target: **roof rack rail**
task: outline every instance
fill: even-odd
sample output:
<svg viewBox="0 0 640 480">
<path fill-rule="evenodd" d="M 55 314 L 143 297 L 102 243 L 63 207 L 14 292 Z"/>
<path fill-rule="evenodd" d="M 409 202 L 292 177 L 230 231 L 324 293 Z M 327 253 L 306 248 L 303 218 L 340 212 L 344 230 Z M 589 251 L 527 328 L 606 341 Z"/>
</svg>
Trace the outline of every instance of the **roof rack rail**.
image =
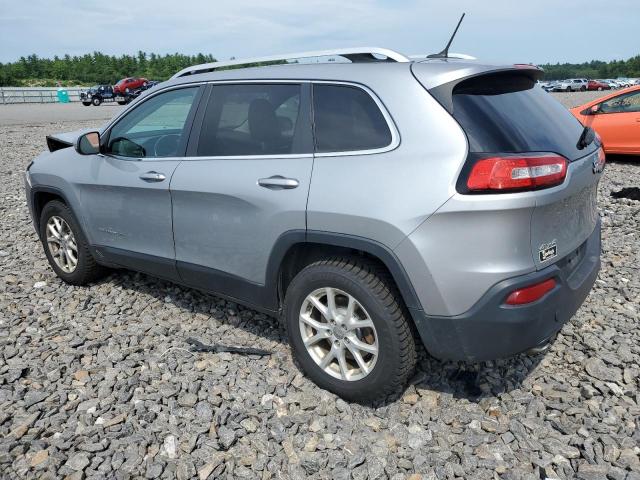
<svg viewBox="0 0 640 480">
<path fill-rule="evenodd" d="M 430 57 L 433 58 L 445 58 L 454 59 L 473 60 L 477 60 L 477 57 L 462 53 L 448 53 L 448 57 Z M 423 60 L 429 58 L 429 54 L 415 54 L 407 56 L 411 60 Z"/>
<path fill-rule="evenodd" d="M 347 59 L 354 63 L 387 62 L 398 62 L 405 63 L 411 61 L 408 57 L 392 50 L 384 48 L 372 47 L 356 47 L 352 48 L 347 48 L 331 50 L 312 51 L 280 55 L 267 56 L 208 63 L 188 67 L 181 70 L 171 77 L 176 78 L 189 75 L 214 71 L 223 67 L 248 65 L 259 63 L 285 61 L 310 58 L 327 57 L 342 57 Z"/>
</svg>

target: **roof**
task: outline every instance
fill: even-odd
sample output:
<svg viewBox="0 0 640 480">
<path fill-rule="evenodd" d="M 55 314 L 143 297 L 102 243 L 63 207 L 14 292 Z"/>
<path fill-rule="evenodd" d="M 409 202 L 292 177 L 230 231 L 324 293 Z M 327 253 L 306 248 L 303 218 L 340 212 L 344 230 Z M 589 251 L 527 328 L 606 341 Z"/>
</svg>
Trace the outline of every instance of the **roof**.
<svg viewBox="0 0 640 480">
<path fill-rule="evenodd" d="M 518 69 L 539 69 L 533 65 L 493 64 L 482 62 L 461 54 L 452 54 L 462 58 L 425 58 L 421 56 L 408 57 L 388 49 L 373 47 L 358 47 L 333 50 L 318 51 L 229 61 L 198 65 L 182 70 L 162 85 L 168 86 L 189 83 L 219 81 L 282 80 L 344 81 L 364 84 L 372 87 L 406 79 L 409 71 L 420 76 L 420 82 L 428 89 L 459 79 L 491 71 Z M 343 57 L 342 61 L 289 63 L 261 66 L 251 66 L 229 69 L 229 67 L 266 62 L 280 61 L 284 59 L 318 58 L 318 57 Z"/>
</svg>

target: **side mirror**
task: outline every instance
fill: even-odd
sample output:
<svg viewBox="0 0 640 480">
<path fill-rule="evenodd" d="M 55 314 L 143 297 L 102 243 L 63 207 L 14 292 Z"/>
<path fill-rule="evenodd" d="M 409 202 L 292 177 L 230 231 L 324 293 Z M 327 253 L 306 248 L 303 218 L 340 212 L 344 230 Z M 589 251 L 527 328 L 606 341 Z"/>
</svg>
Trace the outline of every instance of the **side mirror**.
<svg viewBox="0 0 640 480">
<path fill-rule="evenodd" d="M 79 137 L 76 142 L 75 148 L 78 153 L 82 155 L 89 155 L 96 154 L 100 153 L 100 134 L 97 132 L 88 132 Z"/>
</svg>

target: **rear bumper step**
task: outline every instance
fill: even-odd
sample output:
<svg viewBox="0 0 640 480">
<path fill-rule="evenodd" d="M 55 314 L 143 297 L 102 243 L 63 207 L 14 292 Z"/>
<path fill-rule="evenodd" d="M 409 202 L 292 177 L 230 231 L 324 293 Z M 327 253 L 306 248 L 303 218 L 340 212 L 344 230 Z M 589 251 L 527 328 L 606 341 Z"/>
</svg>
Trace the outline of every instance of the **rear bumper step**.
<svg viewBox="0 0 640 480">
<path fill-rule="evenodd" d="M 493 287 L 467 312 L 458 316 L 446 317 L 430 316 L 420 310 L 412 310 L 420 336 L 429 353 L 437 358 L 453 360 L 480 361 L 506 357 L 540 347 L 549 341 L 574 314 L 584 301 L 596 280 L 600 265 L 601 240 L 600 235 L 601 225 L 598 219 L 595 229 L 583 245 L 557 263 L 539 271 L 502 281 Z M 557 284 L 554 289 L 537 301 L 522 306 L 509 306 L 504 303 L 509 293 L 517 289 L 549 278 L 555 278 Z"/>
</svg>

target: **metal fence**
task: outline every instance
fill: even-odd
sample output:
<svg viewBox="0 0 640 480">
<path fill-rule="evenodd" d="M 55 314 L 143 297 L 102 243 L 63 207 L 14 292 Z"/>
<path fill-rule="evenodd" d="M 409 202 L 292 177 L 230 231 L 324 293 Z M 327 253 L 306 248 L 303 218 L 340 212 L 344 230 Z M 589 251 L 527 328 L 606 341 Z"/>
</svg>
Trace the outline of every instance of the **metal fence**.
<svg viewBox="0 0 640 480">
<path fill-rule="evenodd" d="M 0 104 L 31 103 L 58 103 L 57 92 L 57 87 L 0 87 Z M 70 102 L 75 102 L 80 101 L 80 92 L 87 89 L 83 87 L 70 87 L 65 89 L 68 93 Z"/>
</svg>

